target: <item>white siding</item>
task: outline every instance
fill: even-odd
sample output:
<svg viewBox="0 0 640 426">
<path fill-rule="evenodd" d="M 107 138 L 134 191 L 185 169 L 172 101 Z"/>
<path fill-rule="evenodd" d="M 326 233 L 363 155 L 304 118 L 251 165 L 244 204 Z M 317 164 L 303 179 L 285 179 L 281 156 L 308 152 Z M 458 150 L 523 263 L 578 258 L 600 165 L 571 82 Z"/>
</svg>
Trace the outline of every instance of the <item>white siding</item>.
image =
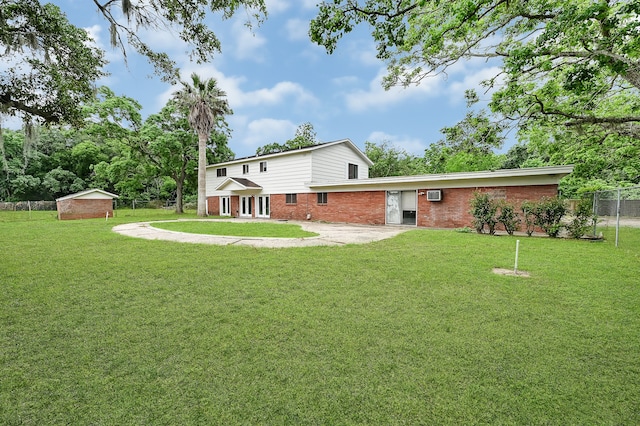
<svg viewBox="0 0 640 426">
<path fill-rule="evenodd" d="M 310 191 L 304 184 L 311 180 L 311 152 L 307 151 L 296 154 L 266 158 L 255 158 L 249 159 L 245 162 L 241 162 L 227 166 L 227 177 L 217 177 L 216 172 L 217 167 L 210 167 L 207 171 L 207 196 L 224 195 L 229 195 L 230 191 L 216 191 L 215 188 L 230 177 L 247 179 L 263 187 L 261 193 L 266 194 L 293 193 L 300 193 Z M 267 172 L 260 172 L 260 161 L 267 161 Z M 243 174 L 243 164 L 249 164 L 249 174 Z"/>
<path fill-rule="evenodd" d="M 348 163 L 358 164 L 358 179 L 364 179 L 368 178 L 368 164 L 356 153 L 351 148 L 344 144 L 335 145 L 327 149 L 320 149 L 313 152 L 313 174 L 312 178 L 314 182 L 343 180 L 348 178 Z"/>
</svg>

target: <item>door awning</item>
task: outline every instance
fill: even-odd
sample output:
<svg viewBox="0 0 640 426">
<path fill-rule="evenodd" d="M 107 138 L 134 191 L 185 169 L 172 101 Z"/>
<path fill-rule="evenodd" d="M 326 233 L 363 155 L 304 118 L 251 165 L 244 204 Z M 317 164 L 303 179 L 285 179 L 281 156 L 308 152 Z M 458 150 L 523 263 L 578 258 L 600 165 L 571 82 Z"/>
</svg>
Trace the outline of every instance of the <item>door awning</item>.
<svg viewBox="0 0 640 426">
<path fill-rule="evenodd" d="M 225 190 L 230 191 L 236 193 L 257 193 L 261 191 L 262 187 L 254 182 L 248 179 L 244 178 L 238 178 L 230 177 L 226 179 L 214 189 L 219 190 Z"/>
</svg>

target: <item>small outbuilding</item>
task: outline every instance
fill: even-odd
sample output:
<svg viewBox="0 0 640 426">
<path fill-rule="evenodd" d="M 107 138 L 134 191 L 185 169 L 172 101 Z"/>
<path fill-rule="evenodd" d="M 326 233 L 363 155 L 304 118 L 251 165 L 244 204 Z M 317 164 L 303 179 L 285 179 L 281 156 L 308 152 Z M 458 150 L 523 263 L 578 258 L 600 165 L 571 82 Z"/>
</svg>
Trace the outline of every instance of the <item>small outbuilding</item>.
<svg viewBox="0 0 640 426">
<path fill-rule="evenodd" d="M 119 198 L 117 195 L 98 189 L 90 189 L 56 199 L 58 215 L 59 220 L 67 220 L 109 217 L 113 217 L 113 200 Z"/>
</svg>

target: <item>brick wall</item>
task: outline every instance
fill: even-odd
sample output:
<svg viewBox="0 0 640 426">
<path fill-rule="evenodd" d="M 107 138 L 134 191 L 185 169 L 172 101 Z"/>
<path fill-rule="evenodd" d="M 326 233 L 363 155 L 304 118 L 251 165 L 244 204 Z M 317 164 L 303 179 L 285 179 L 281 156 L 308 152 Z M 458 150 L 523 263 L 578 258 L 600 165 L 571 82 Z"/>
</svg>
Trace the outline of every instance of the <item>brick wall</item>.
<svg viewBox="0 0 640 426">
<path fill-rule="evenodd" d="M 327 192 L 327 204 L 317 204 L 317 193 L 307 193 L 297 194 L 296 204 L 287 204 L 285 194 L 270 194 L 271 219 L 286 220 L 310 220 L 345 223 L 385 225 L 386 191 L 365 191 L 361 192 Z M 444 228 L 458 228 L 472 226 L 473 217 L 469 212 L 474 191 L 489 192 L 496 198 L 500 198 L 512 203 L 519 209 L 521 202 L 525 200 L 537 200 L 543 197 L 552 197 L 557 195 L 557 185 L 540 185 L 538 186 L 490 187 L 478 188 L 463 188 L 443 189 L 441 202 L 428 202 L 425 195 L 418 195 L 417 225 L 421 227 Z M 208 201 L 210 215 L 219 215 L 219 197 L 210 197 Z M 239 196 L 231 196 L 231 208 L 232 216 L 236 217 L 239 206 Z M 427 191 L 423 188 L 418 193 Z"/>
<path fill-rule="evenodd" d="M 57 202 L 58 218 L 61 220 L 86 219 L 93 218 L 105 218 L 108 211 L 109 217 L 113 217 L 113 201 L 110 199 L 68 199 Z"/>
<path fill-rule="evenodd" d="M 417 223 L 419 227 L 450 228 L 472 227 L 473 216 L 469 213 L 471 200 L 474 192 L 489 192 L 494 198 L 503 199 L 510 203 L 514 204 L 518 211 L 522 202 L 526 200 L 538 200 L 544 197 L 553 197 L 557 195 L 557 185 L 539 185 L 535 186 L 528 186 L 469 188 L 442 189 L 442 202 L 433 202 L 427 201 L 424 195 L 418 197 Z M 417 191 L 426 193 L 426 189 Z"/>
</svg>

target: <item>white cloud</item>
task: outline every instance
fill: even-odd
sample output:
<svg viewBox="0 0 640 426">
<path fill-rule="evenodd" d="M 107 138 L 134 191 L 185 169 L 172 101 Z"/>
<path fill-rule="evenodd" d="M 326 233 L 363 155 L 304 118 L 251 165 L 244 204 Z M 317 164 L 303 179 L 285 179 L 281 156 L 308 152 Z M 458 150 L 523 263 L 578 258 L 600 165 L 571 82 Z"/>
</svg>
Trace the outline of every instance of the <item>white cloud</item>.
<svg viewBox="0 0 640 426">
<path fill-rule="evenodd" d="M 239 59 L 252 59 L 260 63 L 264 58 L 262 47 L 267 43 L 267 39 L 260 35 L 253 29 L 248 28 L 242 21 L 236 20 L 232 26 L 232 32 L 236 46 L 233 50 L 234 56 Z"/>
<path fill-rule="evenodd" d="M 291 41 L 308 41 L 309 21 L 301 19 L 296 18 L 287 20 L 285 27 L 287 34 L 287 38 Z"/>
<path fill-rule="evenodd" d="M 331 80 L 332 83 L 337 86 L 348 86 L 356 84 L 359 80 L 360 79 L 356 76 L 351 75 L 347 76 L 344 76 L 335 78 Z"/>
<path fill-rule="evenodd" d="M 374 131 L 368 136 L 367 141 L 378 144 L 384 142 L 388 142 L 397 149 L 403 150 L 410 154 L 421 156 L 424 155 L 424 151 L 427 145 L 422 140 L 404 135 L 401 136 L 397 135 L 393 135 L 380 131 Z"/>
<path fill-rule="evenodd" d="M 269 14 L 275 14 L 280 13 L 285 11 L 289 8 L 290 4 L 287 0 L 265 0 L 266 7 Z"/>
<path fill-rule="evenodd" d="M 450 83 L 447 90 L 450 101 L 455 104 L 464 100 L 464 92 L 469 89 L 475 89 L 480 97 L 481 98 L 490 98 L 491 94 L 501 86 L 505 78 L 499 77 L 496 82 L 496 86 L 487 92 L 487 88 L 481 85 L 482 81 L 495 77 L 502 71 L 498 66 L 490 66 L 478 69 L 470 68 L 463 69 L 464 75 L 464 79 Z"/>
<path fill-rule="evenodd" d="M 370 82 L 368 90 L 356 90 L 346 94 L 345 96 L 348 109 L 355 112 L 360 112 L 365 111 L 371 108 L 386 109 L 401 102 L 412 98 L 434 96 L 439 92 L 440 79 L 432 78 L 426 78 L 418 85 L 405 88 L 401 87 L 393 87 L 386 91 L 382 86 L 382 79 L 386 72 L 386 68 L 382 68 L 378 73 L 374 79 Z"/>
<path fill-rule="evenodd" d="M 270 118 L 262 118 L 246 122 L 246 117 L 240 120 L 245 121 L 245 125 L 241 127 L 234 126 L 234 131 L 233 140 L 238 142 L 245 147 L 247 147 L 254 151 L 258 147 L 275 142 L 282 143 L 292 137 L 295 133 L 297 126 L 289 120 L 276 119 Z M 234 125 L 239 124 L 234 122 Z"/>
</svg>

